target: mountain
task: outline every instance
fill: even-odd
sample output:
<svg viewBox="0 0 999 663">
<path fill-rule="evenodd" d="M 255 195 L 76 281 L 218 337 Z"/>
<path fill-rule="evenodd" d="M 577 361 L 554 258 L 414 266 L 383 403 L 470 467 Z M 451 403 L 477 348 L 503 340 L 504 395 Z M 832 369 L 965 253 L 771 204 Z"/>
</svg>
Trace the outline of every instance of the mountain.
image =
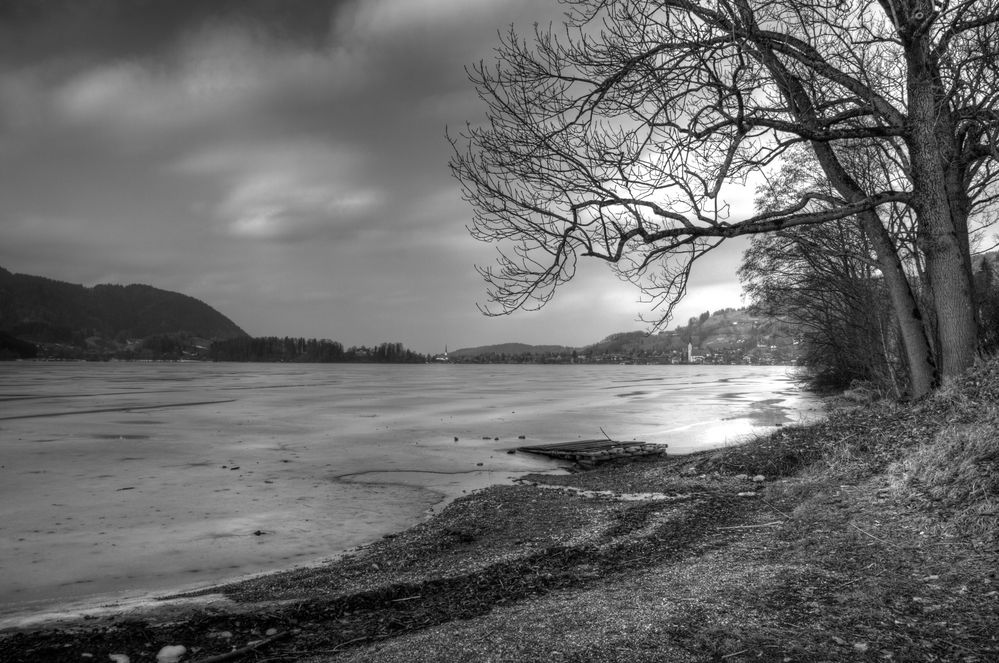
<svg viewBox="0 0 999 663">
<path fill-rule="evenodd" d="M 4 338 L 12 338 L 37 344 L 89 348 L 120 349 L 143 339 L 181 336 L 209 340 L 228 339 L 247 336 L 245 332 L 230 319 L 196 298 L 146 285 L 98 285 L 91 288 L 41 277 L 14 273 L 0 267 L 0 331 Z"/>
</svg>

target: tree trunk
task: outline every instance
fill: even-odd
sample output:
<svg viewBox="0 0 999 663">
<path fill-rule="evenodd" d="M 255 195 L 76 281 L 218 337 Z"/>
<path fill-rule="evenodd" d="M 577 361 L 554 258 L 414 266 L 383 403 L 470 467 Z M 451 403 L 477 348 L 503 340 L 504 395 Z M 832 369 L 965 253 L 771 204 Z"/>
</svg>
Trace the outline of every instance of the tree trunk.
<svg viewBox="0 0 999 663">
<path fill-rule="evenodd" d="M 911 396 L 916 399 L 924 396 L 933 388 L 935 381 L 935 372 L 932 349 L 924 327 L 920 310 L 904 271 L 896 249 L 889 234 L 874 211 L 860 215 L 861 226 L 875 251 L 879 267 L 884 279 L 895 317 L 900 329 L 903 349 L 908 370 Z"/>
<path fill-rule="evenodd" d="M 926 258 L 927 272 L 940 344 L 940 374 L 942 382 L 946 384 L 960 375 L 974 363 L 977 347 L 977 325 L 975 317 L 973 290 L 966 263 L 949 215 L 932 200 L 921 213 L 917 211 L 920 225 L 926 228 L 920 232 L 920 246 Z"/>
<path fill-rule="evenodd" d="M 936 374 L 932 347 L 923 322 L 921 312 L 904 271 L 895 245 L 876 212 L 872 210 L 860 215 L 861 226 L 875 251 L 879 267 L 884 278 L 895 316 L 902 332 L 901 336 L 908 367 L 911 396 L 917 398 L 924 396 L 934 387 Z M 828 143 L 812 142 L 812 148 L 830 184 L 845 198 L 851 201 L 862 200 L 865 194 L 859 185 L 846 171 Z"/>
<path fill-rule="evenodd" d="M 947 189 L 947 173 L 942 160 L 949 154 L 953 154 L 952 146 L 940 144 L 939 123 L 946 103 L 939 91 L 929 52 L 929 40 L 924 36 L 917 36 L 905 43 L 908 74 L 909 129 L 906 140 L 909 151 L 914 207 L 918 226 L 917 240 L 924 256 L 940 346 L 939 369 L 943 384 L 953 380 L 973 364 L 977 348 L 977 330 L 972 279 L 967 242 L 967 216 L 964 209 L 953 209 Z"/>
</svg>

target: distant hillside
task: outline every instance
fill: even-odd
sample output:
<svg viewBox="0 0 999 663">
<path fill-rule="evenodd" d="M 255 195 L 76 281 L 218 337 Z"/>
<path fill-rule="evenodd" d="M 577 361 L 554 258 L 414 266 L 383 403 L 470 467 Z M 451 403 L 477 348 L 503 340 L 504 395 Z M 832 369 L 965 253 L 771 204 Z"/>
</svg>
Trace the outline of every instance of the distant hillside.
<svg viewBox="0 0 999 663">
<path fill-rule="evenodd" d="M 594 344 L 578 348 L 544 345 L 540 346 L 512 343 L 463 349 L 450 353 L 451 360 L 461 362 L 615 363 L 684 363 L 688 361 L 688 344 L 696 363 L 793 363 L 798 355 L 797 331 L 791 325 L 768 317 L 755 315 L 744 309 L 724 309 L 712 313 L 707 311 L 696 318 L 691 318 L 686 325 L 652 335 L 639 331 L 616 333 Z"/>
<path fill-rule="evenodd" d="M 518 357 L 524 355 L 543 355 L 563 353 L 571 353 L 573 349 L 562 346 L 552 345 L 532 345 L 521 343 L 506 343 L 493 345 L 459 349 L 449 353 L 449 357 L 456 359 L 487 356 L 492 355 L 508 357 Z"/>
<path fill-rule="evenodd" d="M 703 356 L 713 356 L 717 354 L 747 353 L 755 348 L 778 348 L 794 345 L 795 330 L 791 325 L 766 316 L 755 315 L 744 309 L 726 309 L 711 313 L 707 311 L 696 318 L 691 318 L 686 325 L 653 335 L 637 332 L 615 334 L 584 349 L 588 353 L 595 354 L 660 355 L 674 353 L 686 353 L 689 343 L 693 354 Z"/>
<path fill-rule="evenodd" d="M 187 336 L 210 340 L 244 337 L 246 333 L 228 318 L 198 299 L 178 293 L 159 289 L 146 285 L 100 285 L 90 288 L 37 276 L 15 274 L 0 267 L 0 332 L 20 340 L 38 344 L 64 345 L 84 349 L 90 347 L 122 347 L 132 341 L 157 337 Z"/>
</svg>

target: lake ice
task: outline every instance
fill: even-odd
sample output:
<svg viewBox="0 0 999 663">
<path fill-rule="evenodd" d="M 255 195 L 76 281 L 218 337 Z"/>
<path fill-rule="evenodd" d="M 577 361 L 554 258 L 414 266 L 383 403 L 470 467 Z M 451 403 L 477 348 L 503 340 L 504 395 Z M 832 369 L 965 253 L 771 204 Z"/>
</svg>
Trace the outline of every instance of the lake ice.
<svg viewBox="0 0 999 663">
<path fill-rule="evenodd" d="M 6 362 L 0 370 L 0 617 L 25 614 L 82 597 L 203 585 L 244 574 L 287 567 L 327 557 L 418 522 L 446 497 L 559 465 L 542 457 L 505 453 L 516 446 L 604 437 L 667 444 L 673 454 L 734 443 L 779 424 L 800 422 L 818 415 L 816 400 L 796 387 L 787 367 L 715 366 L 580 366 L 135 363 L 64 363 Z"/>
</svg>

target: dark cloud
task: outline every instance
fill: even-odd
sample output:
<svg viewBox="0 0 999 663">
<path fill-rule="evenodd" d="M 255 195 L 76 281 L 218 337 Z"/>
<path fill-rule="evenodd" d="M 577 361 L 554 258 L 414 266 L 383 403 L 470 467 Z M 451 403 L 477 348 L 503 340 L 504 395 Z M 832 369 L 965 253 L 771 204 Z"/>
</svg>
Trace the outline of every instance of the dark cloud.
<svg viewBox="0 0 999 663">
<path fill-rule="evenodd" d="M 323 47 L 333 20 L 346 1 L 283 0 L 5 0 L 0 5 L 0 60 L 16 65 L 50 59 L 81 58 L 87 61 L 109 59 L 145 59 L 159 57 L 172 46 L 179 35 L 207 24 L 239 23 L 249 28 L 314 48 Z"/>
<path fill-rule="evenodd" d="M 558 16 L 563 8 L 553 0 L 361 0 L 342 2 L 231 0 L 5 0 L 0 3 L 0 229 L 0 266 L 77 282 L 144 282 L 201 297 L 256 334 L 330 336 L 348 343 L 400 340 L 421 350 L 513 340 L 581 344 L 634 325 L 639 295 L 598 264 L 587 267 L 543 313 L 484 319 L 474 306 L 485 294 L 473 264 L 493 261 L 493 247 L 473 242 L 464 229 L 470 213 L 448 173 L 444 128 L 478 120 L 482 111 L 464 73 L 464 65 L 490 56 L 496 33 L 513 21 L 525 29 Z M 706 258 L 703 295 L 715 310 L 732 278 L 731 253 Z"/>
</svg>

